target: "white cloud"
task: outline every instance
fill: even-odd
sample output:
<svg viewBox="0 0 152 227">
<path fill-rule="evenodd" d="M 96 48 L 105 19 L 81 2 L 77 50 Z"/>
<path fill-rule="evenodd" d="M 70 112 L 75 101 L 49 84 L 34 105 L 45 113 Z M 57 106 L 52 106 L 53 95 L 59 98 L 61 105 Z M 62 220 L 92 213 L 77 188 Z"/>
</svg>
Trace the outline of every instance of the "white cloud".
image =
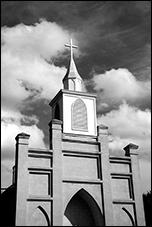
<svg viewBox="0 0 152 227">
<path fill-rule="evenodd" d="M 20 115 L 21 114 L 15 116 L 14 112 L 11 118 L 8 112 L 1 122 L 1 157 L 2 161 L 1 162 L 3 166 L 1 174 L 2 178 L 1 182 L 3 187 L 8 186 L 11 184 L 12 180 L 12 167 L 14 166 L 15 162 L 15 145 L 16 143 L 15 138 L 19 133 L 24 132 L 30 135 L 29 143 L 29 147 L 36 148 L 46 148 L 45 144 L 44 143 L 44 135 L 43 131 L 38 128 L 35 124 L 30 126 L 21 125 L 20 120 L 23 118 L 30 121 L 37 121 L 37 119 L 35 116 L 31 117 L 30 116 L 28 120 L 28 116 Z"/>
<path fill-rule="evenodd" d="M 123 105 L 120 105 L 118 110 L 113 110 L 110 112 L 104 115 L 99 116 L 98 119 L 98 124 L 103 124 L 109 127 L 109 133 L 111 134 L 109 137 L 110 142 L 109 147 L 110 145 L 111 150 L 117 150 L 124 149 L 122 148 L 131 142 L 136 144 L 139 145 L 139 153 L 141 152 L 143 156 L 143 154 L 147 156 L 151 155 L 150 154 L 151 148 L 151 114 L 150 110 L 147 110 L 143 111 L 137 108 L 133 107 L 130 106 L 125 103 L 121 104 Z"/>
<path fill-rule="evenodd" d="M 45 145 L 43 140 L 44 138 L 44 134 L 42 130 L 41 130 L 35 125 L 28 126 L 22 125 L 15 123 L 6 123 L 2 121 L 1 127 L 1 131 L 4 133 L 1 133 L 1 145 L 3 149 L 3 152 L 8 152 L 8 155 L 10 152 L 14 152 L 12 151 L 13 147 L 15 150 L 15 138 L 17 135 L 18 134 L 22 132 L 29 134 L 30 134 L 29 145 L 30 147 L 37 148 L 45 148 Z"/>
<path fill-rule="evenodd" d="M 125 155 L 125 151 L 122 149 L 130 143 L 133 143 L 139 146 L 138 151 L 139 156 L 140 172 L 142 185 L 142 189 L 144 193 L 151 189 L 150 183 L 151 175 L 151 164 L 150 160 L 151 154 L 151 112 L 148 110 L 143 111 L 137 108 L 132 107 L 125 103 L 121 104 L 118 110 L 114 110 L 104 115 L 98 116 L 98 124 L 102 124 L 108 126 L 108 130 L 109 134 L 108 138 L 109 140 L 109 144 L 110 154 L 115 155 Z"/>
<path fill-rule="evenodd" d="M 133 75 L 133 74 L 126 69 L 122 68 L 118 68 L 120 69 L 112 69 L 104 74 L 94 75 L 93 76 L 94 89 L 99 93 L 99 97 L 101 102 L 104 103 L 108 104 L 108 105 L 117 103 L 123 101 L 121 100 L 134 101 L 134 103 L 137 99 L 138 101 L 142 100 L 142 101 L 147 99 L 147 97 L 150 97 L 150 81 L 146 81 L 146 82 L 142 81 L 138 81 Z M 101 104 L 101 110 L 103 106 Z"/>
<path fill-rule="evenodd" d="M 1 27 L 1 38 L 2 42 L 1 55 L 1 94 L 2 108 L 1 137 L 2 159 L 4 166 L 10 169 L 10 163 L 14 162 L 15 142 L 15 138 L 18 133 L 24 132 L 30 134 L 29 146 L 35 148 L 45 148 L 44 139 L 44 133 L 35 125 L 39 122 L 38 116 L 33 115 L 31 116 L 25 115 L 20 112 L 24 109 L 29 109 L 33 101 L 44 99 L 51 100 L 54 95 L 62 88 L 62 79 L 66 72 L 66 68 L 53 65 L 53 59 L 62 56 L 65 50 L 66 50 L 64 44 L 68 42 L 70 37 L 69 32 L 64 29 L 55 23 L 42 20 L 39 23 L 29 26 L 22 24 L 10 28 L 6 27 Z"/>
<path fill-rule="evenodd" d="M 21 106 L 22 102 L 26 99 L 30 97 L 34 99 L 40 99 L 44 98 L 50 100 L 54 96 L 56 92 L 62 88 L 62 79 L 65 74 L 66 70 L 64 67 L 60 68 L 56 66 L 48 64 L 42 59 L 37 59 L 31 62 L 21 60 L 17 57 L 13 56 L 9 55 L 2 63 L 2 105 L 13 106 Z"/>
<path fill-rule="evenodd" d="M 101 117 L 99 117 L 98 121 L 103 121 L 107 124 L 108 124 L 112 133 L 114 132 L 114 134 L 122 137 L 123 138 L 136 135 L 135 136 L 139 138 L 140 138 L 144 136 L 150 136 L 151 130 L 151 114 L 150 110 L 146 109 L 148 110 L 143 111 L 137 108 L 130 106 L 125 102 L 121 105 L 120 105 L 118 110 L 113 110 L 110 112 L 104 115 L 101 115 Z"/>
<path fill-rule="evenodd" d="M 109 136 L 109 145 L 110 153 L 114 155 L 124 155 L 124 151 L 123 148 L 130 143 L 136 144 L 139 146 L 138 151 L 140 164 L 141 178 L 142 183 L 143 187 L 143 192 L 149 189 L 150 191 L 150 183 L 149 185 L 151 174 L 150 168 L 151 164 L 150 162 L 151 150 L 151 113 L 148 109 L 144 111 L 134 107 L 132 105 L 138 106 L 143 105 L 150 100 L 151 94 L 151 85 L 150 80 L 144 81 L 139 81 L 135 78 L 133 74 L 126 69 L 113 69 L 103 74 L 97 75 L 93 75 L 93 79 L 94 87 L 98 94 L 98 109 L 101 113 L 101 110 L 109 110 L 109 112 L 105 114 L 98 117 L 98 124 L 103 124 L 108 126 Z M 119 109 L 115 110 L 111 110 L 113 105 L 115 106 L 119 105 Z M 129 103 L 130 105 L 126 104 Z"/>
<path fill-rule="evenodd" d="M 5 109 L 1 111 L 1 117 L 2 121 L 9 124 L 10 123 L 15 123 L 20 124 L 21 122 L 21 121 L 25 123 L 31 123 L 38 124 L 39 120 L 37 116 L 35 115 L 29 116 L 21 114 L 19 111 L 15 110 L 11 110 L 7 109 L 9 110 L 2 108 Z"/>
<path fill-rule="evenodd" d="M 50 64 L 45 61 L 45 59 L 50 59 L 57 57 L 65 51 L 64 43 L 68 42 L 69 37 L 69 33 L 61 28 L 60 26 L 55 23 L 45 21 L 41 21 L 40 23 L 35 24 L 35 26 L 26 26 L 22 24 L 16 26 L 12 28 L 2 27 L 2 41 L 1 60 L 2 66 L 1 70 L 2 78 L 2 105 L 6 105 L 12 107 L 16 106 L 20 106 L 23 101 L 24 100 L 30 97 L 34 97 L 37 99 L 45 98 L 50 100 L 57 91 L 62 88 L 62 79 L 65 75 L 66 71 L 65 67 L 58 67 L 50 63 Z"/>
<path fill-rule="evenodd" d="M 22 131 L 26 131 L 32 135 L 30 139 L 31 143 L 31 146 L 35 146 L 34 140 L 39 142 L 37 146 L 44 147 L 43 138 L 43 132 L 34 125 L 32 124 L 37 124 L 39 120 L 37 116 L 28 116 L 21 114 L 21 110 L 30 104 L 31 100 L 35 100 L 44 99 L 51 100 L 55 93 L 62 88 L 62 79 L 66 72 L 66 67 L 58 67 L 51 63 L 49 64 L 45 59 L 49 60 L 63 53 L 65 50 L 64 44 L 69 41 L 69 33 L 61 27 L 55 23 L 48 22 L 44 20 L 32 26 L 28 26 L 21 24 L 11 28 L 2 27 L 1 32 L 2 41 L 1 58 L 1 80 L 2 116 L 2 150 L 7 148 L 8 143 L 10 148 L 14 143 L 14 136 Z M 24 123 L 31 123 L 31 126 L 25 126 Z M 21 126 L 21 119 L 23 124 Z M 12 141 L 9 144 L 8 141 Z"/>
<path fill-rule="evenodd" d="M 4 44 L 5 51 L 7 50 L 11 51 L 11 53 L 19 56 L 23 59 L 27 59 L 27 55 L 31 59 L 38 56 L 41 56 L 46 59 L 50 60 L 51 57 L 54 57 L 65 50 L 64 44 L 69 40 L 69 32 L 64 29 L 60 26 L 54 22 L 49 22 L 41 19 L 40 23 L 37 23 L 34 25 L 27 26 L 23 24 L 20 24 L 16 26 L 11 28 L 3 27 L 2 30 L 2 41 L 5 45 Z"/>
<path fill-rule="evenodd" d="M 2 174 L 2 182 L 1 180 L 2 186 L 7 186 L 11 184 L 12 176 L 12 168 L 15 164 L 15 145 L 16 143 L 15 138 L 19 133 L 24 132 L 30 135 L 29 143 L 29 147 L 36 148 L 46 148 L 43 139 L 44 139 L 44 135 L 43 131 L 39 129 L 36 125 L 28 126 L 22 125 L 15 123 L 10 123 L 2 121 L 1 126 L 1 150 L 1 157 L 2 161 L 1 162 L 3 166 L 1 176 Z"/>
</svg>

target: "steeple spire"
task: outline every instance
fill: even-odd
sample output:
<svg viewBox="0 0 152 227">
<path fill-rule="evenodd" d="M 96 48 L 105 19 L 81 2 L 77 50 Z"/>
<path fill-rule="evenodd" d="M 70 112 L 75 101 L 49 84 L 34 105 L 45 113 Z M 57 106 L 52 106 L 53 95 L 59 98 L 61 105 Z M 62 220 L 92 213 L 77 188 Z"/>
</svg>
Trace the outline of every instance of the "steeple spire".
<svg viewBox="0 0 152 227">
<path fill-rule="evenodd" d="M 78 48 L 77 46 L 73 45 L 72 40 L 71 38 L 70 40 L 70 44 L 65 44 L 66 47 L 70 47 L 70 61 L 69 66 L 67 70 L 67 72 L 64 78 L 63 79 L 64 90 L 65 89 L 77 91 L 82 91 L 82 79 L 79 74 L 76 67 L 73 57 L 73 48 Z"/>
</svg>

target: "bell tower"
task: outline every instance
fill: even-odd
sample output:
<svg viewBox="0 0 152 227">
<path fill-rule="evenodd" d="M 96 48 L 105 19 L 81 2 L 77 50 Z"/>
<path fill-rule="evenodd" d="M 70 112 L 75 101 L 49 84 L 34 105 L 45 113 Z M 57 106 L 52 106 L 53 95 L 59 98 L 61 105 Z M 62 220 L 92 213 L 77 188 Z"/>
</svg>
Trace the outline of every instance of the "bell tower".
<svg viewBox="0 0 152 227">
<path fill-rule="evenodd" d="M 63 79 L 63 89 L 60 90 L 50 103 L 50 105 L 52 108 L 52 120 L 55 119 L 61 120 L 63 123 L 63 133 L 78 134 L 90 136 L 96 136 L 97 134 L 96 111 L 96 95 L 87 93 L 83 91 L 83 81 L 81 77 L 78 72 L 77 68 L 74 61 L 73 54 L 73 48 L 77 48 L 77 46 L 73 45 L 72 40 L 71 38 L 70 43 L 71 44 L 66 44 L 65 46 L 70 48 L 70 59 L 68 68 L 66 73 Z"/>
</svg>

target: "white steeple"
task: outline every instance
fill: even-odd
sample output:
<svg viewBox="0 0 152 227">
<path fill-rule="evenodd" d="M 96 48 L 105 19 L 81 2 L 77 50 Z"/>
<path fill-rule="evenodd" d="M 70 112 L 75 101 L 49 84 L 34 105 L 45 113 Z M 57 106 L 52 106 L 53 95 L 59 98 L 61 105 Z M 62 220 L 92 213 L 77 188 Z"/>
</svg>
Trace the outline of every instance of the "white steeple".
<svg viewBox="0 0 152 227">
<path fill-rule="evenodd" d="M 67 72 L 64 78 L 63 79 L 63 83 L 64 89 L 76 91 L 82 91 L 82 79 L 79 74 L 76 67 L 73 57 L 73 49 L 71 48 L 76 48 L 78 47 L 72 44 L 72 39 L 70 39 L 70 44 L 65 44 L 66 47 L 70 47 L 70 53 L 71 53 L 69 66 L 67 70 Z"/>
</svg>

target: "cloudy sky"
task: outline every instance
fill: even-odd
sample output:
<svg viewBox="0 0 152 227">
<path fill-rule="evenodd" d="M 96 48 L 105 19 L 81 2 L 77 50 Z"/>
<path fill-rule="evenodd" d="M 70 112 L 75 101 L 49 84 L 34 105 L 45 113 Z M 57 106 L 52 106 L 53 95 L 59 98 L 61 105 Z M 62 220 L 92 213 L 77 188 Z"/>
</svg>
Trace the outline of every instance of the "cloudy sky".
<svg viewBox="0 0 152 227">
<path fill-rule="evenodd" d="M 12 167 L 14 165 L 15 149 L 15 137 L 18 133 L 23 132 L 30 134 L 30 147 L 48 148 L 48 123 L 51 119 L 49 103 L 54 96 L 62 88 L 62 79 L 65 75 L 67 69 L 69 58 L 69 50 L 63 45 L 69 42 L 70 36 L 73 40 L 73 44 L 78 45 L 78 49 L 74 51 L 74 56 L 78 71 L 84 81 L 87 92 L 97 93 L 97 112 L 98 124 L 103 124 L 108 126 L 109 130 L 109 145 L 110 153 L 114 155 L 118 153 L 123 155 L 123 148 L 130 142 L 139 145 L 139 158 L 142 186 L 143 193 L 150 190 L 151 150 L 151 67 L 151 11 L 150 1 L 1 1 L 1 106 L 1 139 L 2 143 L 1 165 L 2 181 L 1 186 L 4 187 L 11 185 Z"/>
</svg>

